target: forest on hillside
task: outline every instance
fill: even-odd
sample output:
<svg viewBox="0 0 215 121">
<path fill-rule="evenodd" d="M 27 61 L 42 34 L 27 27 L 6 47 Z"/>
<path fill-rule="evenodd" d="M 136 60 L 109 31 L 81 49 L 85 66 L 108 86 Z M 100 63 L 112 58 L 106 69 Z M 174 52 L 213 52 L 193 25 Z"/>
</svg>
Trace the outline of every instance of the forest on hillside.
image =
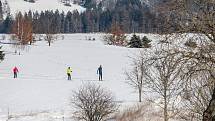
<svg viewBox="0 0 215 121">
<path fill-rule="evenodd" d="M 86 7 L 86 11 L 81 13 L 77 11 L 73 11 L 65 13 L 61 11 L 55 10 L 57 11 L 50 11 L 34 12 L 30 11 L 26 13 L 17 13 L 15 17 L 7 13 L 7 17 L 3 20 L 2 4 L 0 4 L 0 16 L 1 20 L 0 27 L 0 33 L 11 33 L 14 24 L 17 19 L 20 18 L 24 19 L 28 21 L 32 24 L 34 34 L 35 33 L 53 33 L 51 34 L 60 33 L 78 33 L 101 32 L 109 32 L 113 26 L 119 26 L 123 32 L 128 33 L 138 32 L 141 33 L 154 33 L 162 30 L 161 25 L 162 21 L 162 17 L 159 16 L 157 12 L 153 11 L 152 7 L 144 3 L 139 0 L 119 0 L 115 3 L 115 7 L 107 7 L 111 4 L 104 1 L 97 5 L 93 4 L 90 8 L 89 6 L 93 3 L 88 1 L 82 2 L 82 5 Z"/>
</svg>

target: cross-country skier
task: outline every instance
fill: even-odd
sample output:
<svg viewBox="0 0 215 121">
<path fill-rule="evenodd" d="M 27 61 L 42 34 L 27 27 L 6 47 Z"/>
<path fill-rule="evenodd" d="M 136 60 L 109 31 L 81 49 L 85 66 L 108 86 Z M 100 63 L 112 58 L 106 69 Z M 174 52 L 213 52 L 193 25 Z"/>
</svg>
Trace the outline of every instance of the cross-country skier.
<svg viewBox="0 0 215 121">
<path fill-rule="evenodd" d="M 13 68 L 14 78 L 17 78 L 17 73 L 19 72 L 17 67 L 16 66 Z"/>
<path fill-rule="evenodd" d="M 69 66 L 67 69 L 67 72 L 68 80 L 71 80 L 71 76 L 72 70 Z"/>
<path fill-rule="evenodd" d="M 102 82 L 102 66 L 100 65 L 97 70 L 97 74 L 99 74 L 99 82 L 101 80 Z"/>
</svg>

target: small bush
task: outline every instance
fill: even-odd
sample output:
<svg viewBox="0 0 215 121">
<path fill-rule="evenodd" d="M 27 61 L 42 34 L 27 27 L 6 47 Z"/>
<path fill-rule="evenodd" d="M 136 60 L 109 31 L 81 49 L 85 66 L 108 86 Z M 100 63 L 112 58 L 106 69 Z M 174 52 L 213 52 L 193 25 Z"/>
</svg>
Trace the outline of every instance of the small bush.
<svg viewBox="0 0 215 121">
<path fill-rule="evenodd" d="M 170 44 L 172 43 L 167 40 L 160 40 L 159 43 L 166 44 Z"/>
<path fill-rule="evenodd" d="M 35 3 L 35 0 L 24 0 L 24 1 L 32 3 Z"/>
<path fill-rule="evenodd" d="M 87 84 L 79 89 L 77 92 L 74 92 L 72 100 L 72 103 L 77 111 L 74 113 L 74 117 L 78 119 L 78 120 L 89 121 L 102 121 L 106 119 L 111 114 L 117 111 L 117 105 L 115 101 L 114 103 L 114 99 L 111 93 L 105 90 L 99 86 L 97 86 L 93 84 Z"/>
<path fill-rule="evenodd" d="M 2 35 L 1 40 L 5 40 L 6 38 L 6 36 L 4 35 Z"/>
<path fill-rule="evenodd" d="M 66 3 L 63 5 L 71 7 L 71 4 L 70 3 Z"/>
<path fill-rule="evenodd" d="M 104 39 L 107 43 L 107 44 L 111 45 L 122 46 L 127 46 L 127 42 L 125 33 L 123 32 L 119 25 L 115 24 L 114 23 L 111 27 L 111 29 L 110 34 L 107 34 L 104 38 Z"/>
<path fill-rule="evenodd" d="M 156 116 L 154 114 L 154 109 L 152 108 L 152 104 L 149 102 L 146 102 L 139 104 L 129 107 L 127 107 L 121 111 L 116 114 L 113 118 L 114 119 L 117 121 L 152 121 L 150 120 L 156 121 L 154 120 L 158 121 Z"/>
<path fill-rule="evenodd" d="M 0 57 L 0 61 L 4 60 L 4 56 L 5 56 L 4 52 L 1 50 L 2 48 L 2 46 L 0 46 Z"/>
<path fill-rule="evenodd" d="M 35 0 L 30 0 L 27 2 L 34 3 L 35 3 Z"/>
<path fill-rule="evenodd" d="M 105 36 L 104 37 L 104 41 L 108 43 L 107 44 L 111 45 L 122 46 L 126 46 L 127 44 L 126 36 L 123 34 L 110 34 Z"/>
<path fill-rule="evenodd" d="M 142 47 L 146 48 L 150 48 L 151 46 L 150 42 L 152 41 L 145 36 L 142 38 Z"/>
<path fill-rule="evenodd" d="M 188 40 L 184 45 L 188 47 L 195 48 L 197 47 L 197 43 L 191 40 Z"/>
</svg>

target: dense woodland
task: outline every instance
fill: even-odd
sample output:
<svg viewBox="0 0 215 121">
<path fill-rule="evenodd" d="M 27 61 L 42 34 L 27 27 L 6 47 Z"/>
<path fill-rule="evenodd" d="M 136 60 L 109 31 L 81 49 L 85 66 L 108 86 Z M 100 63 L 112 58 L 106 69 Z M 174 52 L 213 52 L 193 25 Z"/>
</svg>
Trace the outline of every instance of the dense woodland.
<svg viewBox="0 0 215 121">
<path fill-rule="evenodd" d="M 49 11 L 37 12 L 33 13 L 30 11 L 27 13 L 17 13 L 17 16 L 21 16 L 25 19 L 30 20 L 32 23 L 34 33 L 78 33 L 101 32 L 109 32 L 112 26 L 115 25 L 119 26 L 125 33 L 140 32 L 148 33 L 155 32 L 159 31 L 158 22 L 160 21 L 157 14 L 155 14 L 149 6 L 145 4 L 138 0 L 130 1 L 132 0 L 118 0 L 116 3 L 114 8 L 110 8 L 106 7 L 104 10 L 104 5 L 100 4 L 96 6 L 88 8 L 84 12 L 80 13 L 78 11 L 74 11 L 66 13 L 57 10 L 55 11 Z M 15 22 L 17 17 L 13 17 L 9 13 L 5 20 L 1 19 L 1 23 L 0 32 L 3 33 L 11 33 L 12 27 Z M 90 5 L 90 2 L 86 5 L 87 0 L 84 5 L 85 6 Z M 0 10 L 0 18 L 2 16 L 2 12 Z M 1 9 L 2 11 L 2 4 Z"/>
</svg>

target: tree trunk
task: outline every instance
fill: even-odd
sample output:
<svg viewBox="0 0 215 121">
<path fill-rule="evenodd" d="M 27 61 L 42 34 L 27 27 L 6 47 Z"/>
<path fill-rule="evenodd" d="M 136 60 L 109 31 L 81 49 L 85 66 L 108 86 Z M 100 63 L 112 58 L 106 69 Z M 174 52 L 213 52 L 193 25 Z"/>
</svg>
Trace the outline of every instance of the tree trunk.
<svg viewBox="0 0 215 121">
<path fill-rule="evenodd" d="M 139 102 L 142 102 L 142 98 L 141 100 L 142 96 L 142 90 L 143 89 L 139 88 Z"/>
<path fill-rule="evenodd" d="M 164 121 L 168 121 L 168 117 L 167 106 L 167 86 L 166 85 L 168 84 L 165 84 L 164 87 Z"/>
<path fill-rule="evenodd" d="M 212 99 L 211 99 L 209 104 L 206 110 L 204 111 L 203 116 L 203 121 L 215 121 L 215 88 L 214 86 L 213 92 Z"/>
<path fill-rule="evenodd" d="M 164 104 L 164 121 L 168 121 L 168 117 L 167 108 L 167 102 L 165 97 Z"/>
</svg>

